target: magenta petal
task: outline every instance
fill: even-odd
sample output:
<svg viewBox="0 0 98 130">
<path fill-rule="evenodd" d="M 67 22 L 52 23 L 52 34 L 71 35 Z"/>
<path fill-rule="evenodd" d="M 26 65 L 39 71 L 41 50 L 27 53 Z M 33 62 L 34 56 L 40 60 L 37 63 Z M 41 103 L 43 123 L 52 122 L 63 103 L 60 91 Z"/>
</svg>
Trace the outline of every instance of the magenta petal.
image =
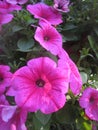
<svg viewBox="0 0 98 130">
<path fill-rule="evenodd" d="M 71 70 L 70 79 L 70 89 L 72 90 L 73 94 L 77 95 L 78 94 L 79 94 L 82 87 L 82 80 L 80 75 L 78 69 L 72 60 L 70 58 L 69 63 L 69 65 Z"/>
<path fill-rule="evenodd" d="M 11 86 L 10 86 L 7 91 L 6 94 L 8 96 L 15 96 L 15 92 L 16 92 L 14 88 Z"/>
<path fill-rule="evenodd" d="M 16 97 L 15 95 L 15 100 L 18 106 L 23 107 L 29 111 L 31 112 L 35 112 L 40 109 L 41 99 L 42 95 L 43 97 L 43 93 L 42 89 L 36 89 L 38 88 L 34 89 L 35 88 L 31 89 L 27 88 L 29 89 L 18 91 Z M 19 100 L 18 96 L 21 95 L 22 92 L 22 98 Z"/>
<path fill-rule="evenodd" d="M 97 90 L 93 88 L 89 87 L 87 88 L 83 91 L 83 93 L 81 97 L 80 96 L 79 102 L 80 106 L 85 109 L 85 112 L 86 114 L 90 119 L 98 121 L 98 90 Z"/>
<path fill-rule="evenodd" d="M 26 3 L 28 0 L 20 0 L 18 3 L 21 5 Z"/>
<path fill-rule="evenodd" d="M 10 71 L 10 67 L 6 65 L 0 65 L 0 69 L 4 68 L 3 69 L 3 71 Z"/>
<path fill-rule="evenodd" d="M 2 114 L 0 118 L 0 129 L 5 130 L 27 130 L 27 129 L 25 125 L 25 123 L 27 115 L 27 111 L 22 108 L 18 108 L 17 106 L 3 106 L 2 110 L 0 114 Z"/>
<path fill-rule="evenodd" d="M 55 112 L 62 108 L 64 105 L 66 101 L 66 99 L 65 95 L 61 93 L 58 91 L 53 91 L 53 90 L 48 93 L 44 95 L 46 96 L 42 97 L 42 102 L 40 110 L 44 113 L 47 114 L 51 114 L 49 113 Z"/>
<path fill-rule="evenodd" d="M 47 21 L 51 24 L 53 25 L 57 25 L 61 23 L 62 23 L 62 19 L 61 14 L 60 14 L 50 6 L 47 5 L 43 3 L 38 3 L 34 5 L 29 5 L 27 6 L 27 10 L 32 14 L 33 14 L 35 18 L 37 18 L 41 20 L 41 19 L 45 19 Z"/>
<path fill-rule="evenodd" d="M 54 0 L 54 8 L 59 11 L 62 12 L 66 12 L 64 13 L 69 12 L 69 5 L 70 1 L 68 0 Z"/>
<path fill-rule="evenodd" d="M 47 57 L 42 58 L 44 57 L 39 57 L 41 58 L 37 58 L 30 60 L 29 60 L 27 64 L 30 69 L 31 69 L 34 74 L 34 72 L 38 73 L 36 72 L 40 73 L 42 73 L 39 71 L 44 71 L 44 73 L 47 73 L 49 71 L 52 71 L 50 70 L 57 67 L 57 66 L 55 62 L 49 58 Z M 48 71 L 47 71 L 47 68 L 49 68 Z M 38 71 L 36 71 L 36 70 L 37 70 Z"/>
<path fill-rule="evenodd" d="M 8 3 L 13 4 L 24 4 L 29 0 L 6 0 Z"/>
<path fill-rule="evenodd" d="M 14 84 L 12 85 L 16 91 L 17 90 L 19 89 L 20 90 L 24 88 L 24 89 L 28 88 L 28 84 L 30 86 L 34 85 L 33 84 L 34 79 L 32 78 L 34 78 L 32 73 L 27 66 L 25 66 L 15 72 L 15 74 L 13 75 L 11 84 Z M 18 82 L 17 83 L 17 81 L 18 81 Z"/>
<path fill-rule="evenodd" d="M 88 88 L 82 93 L 84 94 L 80 97 L 79 102 L 79 103 L 82 108 L 86 108 L 89 104 L 90 93 L 92 92 L 92 88 Z"/>
<path fill-rule="evenodd" d="M 16 72 L 14 74 L 12 78 L 11 85 L 6 94 L 7 95 L 11 96 L 15 96 L 16 92 L 17 89 L 17 91 L 22 89 L 25 88 L 25 89 L 28 88 L 28 84 L 31 88 L 32 87 L 33 81 L 34 80 L 32 74 L 32 73 L 29 69 L 29 68 L 25 66 L 26 67 L 23 67 Z"/>
<path fill-rule="evenodd" d="M 3 110 L 2 111 L 2 117 L 3 121 L 7 122 L 11 119 L 14 114 L 16 110 L 17 106 L 4 106 Z"/>
<path fill-rule="evenodd" d="M 63 70 L 59 68 L 54 72 L 49 74 L 48 77 L 48 78 L 51 83 L 53 91 L 54 90 L 64 93 L 64 94 L 68 92 L 69 82 L 69 76 L 70 72 L 69 74 L 69 69 L 68 66 L 66 70 Z"/>
<path fill-rule="evenodd" d="M 6 87 L 9 87 L 10 85 L 11 80 L 12 76 L 12 72 L 11 74 L 9 66 L 4 65 L 0 65 L 0 94 L 3 94 L 6 89 Z"/>
<path fill-rule="evenodd" d="M 96 103 L 95 105 L 91 105 L 86 108 L 85 111 L 86 115 L 91 119 L 97 121 L 98 121 L 98 105 Z"/>
<path fill-rule="evenodd" d="M 5 14 L 7 14 L 15 10 L 21 10 L 21 6 L 13 4 L 10 4 L 5 1 L 0 1 L 0 13 Z"/>
<path fill-rule="evenodd" d="M 13 15 L 11 14 L 0 14 L 0 24 L 4 24 L 8 23 L 13 19 Z"/>
<path fill-rule="evenodd" d="M 82 95 L 79 100 L 79 103 L 82 108 L 87 108 L 85 107 L 89 106 L 90 101 L 90 97 L 92 97 L 92 96 L 96 98 L 98 98 L 97 94 L 98 96 L 98 91 L 96 89 L 89 87 L 84 90 Z"/>
<path fill-rule="evenodd" d="M 4 95 L 1 95 L 0 98 L 0 105 L 9 105 L 9 104 Z M 0 108 L 2 108 L 1 106 Z"/>
<path fill-rule="evenodd" d="M 42 28 L 38 27 L 35 33 L 35 37 L 34 35 L 35 40 L 37 40 L 45 49 L 49 51 L 53 54 L 55 55 L 59 54 L 62 47 L 62 38 L 60 34 L 58 33 L 56 29 L 49 24 L 47 24 L 47 23 L 43 25 Z"/>
<path fill-rule="evenodd" d="M 62 66 L 64 69 L 66 65 L 66 61 L 68 63 L 70 71 L 70 88 L 73 93 L 73 94 L 78 95 L 79 94 L 82 87 L 82 80 L 77 67 L 73 61 L 71 60 L 66 51 L 62 49 L 62 51 L 58 54 L 60 55 L 58 55 L 60 59 L 58 63 L 59 63 L 59 66 Z"/>
<path fill-rule="evenodd" d="M 17 0 L 6 0 L 7 3 L 13 4 L 17 4 Z"/>
</svg>

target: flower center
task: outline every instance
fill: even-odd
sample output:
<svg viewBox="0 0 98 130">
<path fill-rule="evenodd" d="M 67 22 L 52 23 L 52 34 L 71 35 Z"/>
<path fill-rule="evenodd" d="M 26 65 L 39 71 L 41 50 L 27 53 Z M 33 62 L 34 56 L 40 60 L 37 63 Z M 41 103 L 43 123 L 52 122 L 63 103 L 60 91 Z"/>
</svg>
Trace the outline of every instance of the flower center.
<svg viewBox="0 0 98 130">
<path fill-rule="evenodd" d="M 3 80 L 2 76 L 1 78 L 0 76 L 0 82 L 4 81 Z"/>
<path fill-rule="evenodd" d="M 45 81 L 41 79 L 39 79 L 36 81 L 36 85 L 39 87 L 44 87 L 45 83 Z"/>
<path fill-rule="evenodd" d="M 62 9 L 63 7 L 63 5 L 59 4 L 58 5 L 58 9 Z"/>
<path fill-rule="evenodd" d="M 90 99 L 91 104 L 92 103 L 94 102 L 94 98 L 92 96 Z"/>
<path fill-rule="evenodd" d="M 50 38 L 47 36 L 45 36 L 44 39 L 45 41 L 49 41 Z"/>
</svg>

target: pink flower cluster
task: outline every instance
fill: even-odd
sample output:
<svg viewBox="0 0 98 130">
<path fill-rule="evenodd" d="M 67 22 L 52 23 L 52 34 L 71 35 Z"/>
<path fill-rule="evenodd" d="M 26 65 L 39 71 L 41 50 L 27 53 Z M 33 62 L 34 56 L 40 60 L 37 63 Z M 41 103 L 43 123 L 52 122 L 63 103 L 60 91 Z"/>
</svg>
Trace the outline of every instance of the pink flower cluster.
<svg viewBox="0 0 98 130">
<path fill-rule="evenodd" d="M 10 71 L 10 67 L 6 65 L 0 65 L 0 129 L 5 130 L 26 130 L 25 124 L 24 123 L 26 120 L 27 111 L 22 108 L 19 108 L 16 104 L 15 106 L 11 106 L 8 102 L 5 97 L 5 92 L 6 94 L 7 89 L 9 89 L 11 81 L 12 75 L 13 75 Z"/>
<path fill-rule="evenodd" d="M 54 6 L 49 6 L 43 3 L 39 3 L 32 5 L 31 4 L 27 6 L 27 10 L 36 18 L 39 19 L 39 23 L 35 32 L 34 38 L 41 46 L 54 55 L 58 57 L 57 63 L 48 57 L 41 57 L 29 60 L 26 65 L 20 68 L 13 74 L 10 71 L 9 66 L 5 65 L 0 65 L 0 128 L 4 130 L 25 130 L 27 129 L 25 125 L 26 120 L 28 112 L 35 112 L 39 110 L 45 114 L 49 114 L 57 111 L 65 105 L 66 101 L 66 93 L 68 92 L 69 88 L 75 96 L 79 94 L 82 86 L 82 81 L 78 69 L 75 64 L 70 58 L 67 53 L 62 46 L 62 37 L 60 33 L 56 30 L 56 26 L 62 23 L 62 17 L 61 12 L 68 12 L 69 10 L 68 5 L 69 7 L 69 1 L 65 0 L 59 1 L 61 0 L 54 0 Z M 88 117 L 93 120 L 98 120 L 98 91 L 90 87 L 84 91 L 82 96 L 80 97 L 79 102 L 80 106 L 85 109 L 85 111 Z M 15 10 L 20 10 L 21 8 L 16 4 L 24 4 L 28 0 L 22 0 L 18 1 L 16 0 L 10 1 L 12 0 L 7 0 L 5 1 L 0 1 L 0 25 L 7 23 L 12 20 L 13 16 L 12 14 L 8 14 Z M 4 95 L 10 96 L 14 96 L 16 105 L 11 106 L 6 99 Z"/>
<path fill-rule="evenodd" d="M 57 31 L 55 27 L 53 27 L 63 22 L 62 20 L 62 16 L 58 9 L 51 6 L 49 6 L 43 3 L 38 3 L 36 4 L 27 6 L 27 9 L 35 18 L 39 19 L 39 24 L 37 28 L 34 36 L 35 40 L 39 42 L 41 46 L 54 55 L 59 57 L 59 59 L 57 63 L 48 57 L 41 57 L 33 59 L 27 62 L 27 65 L 22 67 L 19 69 L 12 75 L 8 66 L 2 65 L 0 67 L 1 67 L 0 74 L 0 86 L 1 84 L 0 91 L 1 95 L 0 114 L 0 128 L 7 130 L 13 129 L 22 130 L 26 130 L 25 123 L 27 115 L 27 112 L 35 112 L 39 110 L 45 114 L 49 114 L 57 111 L 62 108 L 65 104 L 66 102 L 66 98 L 65 94 L 67 93 L 70 88 L 74 94 L 77 95 L 79 94 L 82 84 L 81 78 L 80 76 L 77 68 L 73 62 L 69 57 L 67 53 L 63 50 L 62 45 L 62 38 L 61 34 Z M 3 14 L 6 15 L 13 17 L 12 14 L 8 14 L 14 10 L 20 10 L 20 8 L 15 0 L 11 2 L 12 1 L 6 0 L 8 1 L 1 1 L 0 12 L 3 16 Z M 4 94 L 11 96 L 14 96 L 16 105 L 14 106 L 9 105 L 9 104 L 6 100 Z M 58 0 L 57 5 L 61 4 L 60 0 L 59 2 Z M 68 13 L 68 10 L 64 11 Z M 5 20 L 7 24 L 7 19 L 5 19 Z"/>
<path fill-rule="evenodd" d="M 27 130 L 27 129 L 24 123 L 26 121 L 27 111 L 22 108 L 19 108 L 17 105 L 13 106 L 9 105 L 9 104 L 5 98 L 3 94 L 1 97 L 0 95 L 0 129 L 5 130 Z"/>
<path fill-rule="evenodd" d="M 79 94 L 81 89 L 82 83 L 82 81 L 78 70 L 76 66 L 73 62 L 69 57 L 66 51 L 63 50 L 62 45 L 62 37 L 60 33 L 58 32 L 54 26 L 55 26 L 63 22 L 62 20 L 62 16 L 59 10 L 55 9 L 54 7 L 55 5 L 62 6 L 63 4 L 64 8 L 66 5 L 65 11 L 61 11 L 64 12 L 68 12 L 69 10 L 68 5 L 69 7 L 69 1 L 63 0 L 64 1 L 56 0 L 56 1 L 54 0 L 54 6 L 49 6 L 43 3 L 38 3 L 34 5 L 29 5 L 27 6 L 27 10 L 33 15 L 34 15 L 35 18 L 39 19 L 39 25 L 36 30 L 34 38 L 35 38 L 35 40 L 39 42 L 41 46 L 45 48 L 46 50 L 51 52 L 54 56 L 55 55 L 59 57 L 58 65 L 61 67 L 66 69 L 66 64 L 70 65 L 69 66 L 70 76 L 70 81 L 68 81 L 70 85 L 69 86 L 72 91 L 75 95 Z"/>
<path fill-rule="evenodd" d="M 1 29 L 3 24 L 9 23 L 13 18 L 14 17 L 11 13 L 15 10 L 21 10 L 21 6 L 17 5 L 18 4 L 23 4 L 27 2 L 27 0 L 3 0 L 1 1 L 0 2 L 0 31 Z"/>
<path fill-rule="evenodd" d="M 25 130 L 27 129 L 25 125 L 26 118 L 27 116 L 27 112 L 35 112 L 39 110 L 44 113 L 47 114 L 55 112 L 62 108 L 66 102 L 66 98 L 65 94 L 68 92 L 71 72 L 71 70 L 68 62 L 65 63 L 64 68 L 60 63 L 56 63 L 51 59 L 47 57 L 42 57 L 38 58 L 32 59 L 26 63 L 28 64 L 18 69 L 13 75 L 10 71 L 10 70 L 9 66 L 4 65 L 0 65 L 0 129 L 9 130 Z M 39 25 L 36 30 L 34 38 L 37 41 L 47 50 L 51 52 L 52 54 L 57 55 L 59 56 L 62 51 L 62 37 L 53 25 L 57 25 L 61 23 L 62 23 L 62 17 L 60 13 L 54 8 L 43 3 L 39 3 L 34 5 L 29 5 L 28 4 L 27 9 L 30 13 L 34 15 L 34 17 L 39 19 Z M 28 1 L 26 0 L 19 0 L 21 1 L 14 0 L 13 1 L 9 0 L 3 1 L 0 1 L 0 26 L 11 21 L 14 15 L 10 14 L 10 13 L 15 10 L 19 10 L 22 8 L 16 4 L 22 4 Z M 5 97 L 5 95 L 14 96 L 16 105 L 15 106 L 11 106 L 8 102 Z M 69 56 L 68 59 L 70 59 Z M 78 94 L 77 91 L 76 94 Z"/>
<path fill-rule="evenodd" d="M 10 71 L 10 67 L 6 65 L 0 65 L 0 129 L 3 130 L 27 130 L 26 125 L 25 127 L 25 123 L 27 115 L 27 110 L 22 107 L 16 106 L 18 105 L 13 106 L 9 104 L 9 103 L 6 99 L 5 95 L 8 89 L 10 88 L 11 84 L 11 80 L 13 75 Z"/>
</svg>

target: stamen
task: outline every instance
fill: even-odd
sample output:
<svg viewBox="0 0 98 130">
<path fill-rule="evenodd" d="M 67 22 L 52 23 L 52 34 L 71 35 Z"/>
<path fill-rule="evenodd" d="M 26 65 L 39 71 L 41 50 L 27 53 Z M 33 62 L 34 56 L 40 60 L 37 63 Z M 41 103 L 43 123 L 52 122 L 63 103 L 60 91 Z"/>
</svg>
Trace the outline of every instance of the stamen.
<svg viewBox="0 0 98 130">
<path fill-rule="evenodd" d="M 45 81 L 41 79 L 39 79 L 36 81 L 36 85 L 39 87 L 44 87 L 45 83 Z"/>
</svg>

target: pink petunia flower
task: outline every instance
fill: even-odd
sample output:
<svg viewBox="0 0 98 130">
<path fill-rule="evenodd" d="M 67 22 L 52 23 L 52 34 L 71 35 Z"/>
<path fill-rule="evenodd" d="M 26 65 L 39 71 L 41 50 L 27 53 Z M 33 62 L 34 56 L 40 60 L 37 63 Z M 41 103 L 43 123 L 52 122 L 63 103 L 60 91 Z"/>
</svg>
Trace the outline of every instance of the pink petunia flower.
<svg viewBox="0 0 98 130">
<path fill-rule="evenodd" d="M 0 129 L 3 130 L 27 130 L 25 124 L 26 119 L 27 115 L 27 111 L 23 108 L 18 108 L 18 106 L 10 106 L 4 95 L 0 96 Z"/>
<path fill-rule="evenodd" d="M 0 65 L 0 94 L 4 93 L 4 92 L 7 86 L 8 87 L 9 87 L 12 76 L 12 73 L 10 71 L 10 67 L 6 65 Z"/>
<path fill-rule="evenodd" d="M 54 0 L 54 6 L 53 7 L 57 10 L 61 12 L 69 12 L 69 5 L 70 1 L 68 0 Z"/>
<path fill-rule="evenodd" d="M 77 67 L 75 64 L 70 58 L 64 49 L 62 49 L 61 53 L 59 53 L 58 57 L 60 58 L 58 62 L 59 66 L 61 66 L 65 68 L 66 67 L 66 63 L 68 63 L 70 68 L 70 88 L 74 95 L 78 95 L 79 94 L 82 87 L 82 80 Z"/>
<path fill-rule="evenodd" d="M 29 0 L 6 0 L 8 3 L 13 4 L 20 4 L 20 5 L 24 4 Z"/>
<path fill-rule="evenodd" d="M 5 130 L 27 130 L 26 125 L 25 127 L 25 123 L 27 115 L 27 111 L 21 108 L 19 108 L 16 106 L 4 105 L 0 105 L 0 129 Z"/>
<path fill-rule="evenodd" d="M 85 112 L 86 114 L 90 119 L 98 121 L 98 90 L 97 90 L 93 88 L 89 87 L 87 88 L 83 91 L 83 93 L 81 97 L 80 96 L 79 102 L 80 106 L 85 109 Z"/>
<path fill-rule="evenodd" d="M 35 40 L 39 42 L 44 48 L 52 53 L 52 54 L 57 55 L 61 49 L 62 47 L 62 38 L 58 31 L 53 27 L 49 24 L 44 23 L 42 27 L 37 27 L 37 29 L 35 33 L 35 37 L 34 35 Z"/>
<path fill-rule="evenodd" d="M 61 23 L 62 23 L 62 18 L 61 14 L 52 7 L 47 5 L 43 3 L 38 3 L 33 5 L 31 4 L 27 6 L 27 10 L 33 15 L 34 15 L 34 17 L 40 20 L 40 25 L 41 23 L 41 22 L 46 21 L 47 21 L 51 24 L 53 25 L 57 25 Z"/>
<path fill-rule="evenodd" d="M 18 5 L 10 4 L 5 1 L 0 1 L 0 13 L 2 14 L 6 14 L 10 13 L 15 10 L 21 10 L 21 7 Z"/>
<path fill-rule="evenodd" d="M 44 113 L 47 114 L 57 111 L 63 107 L 66 101 L 66 99 L 65 94 L 66 94 L 68 90 L 69 78 L 69 67 L 70 66 L 66 65 L 66 70 L 61 69 L 63 68 L 58 67 L 54 61 L 47 57 L 42 57 L 40 58 L 33 59 L 29 61 L 28 60 L 27 66 L 25 66 L 17 70 L 13 76 L 12 80 L 12 84 L 13 90 L 14 88 L 13 94 L 15 97 L 16 104 L 21 107 L 23 107 L 27 109 L 29 111 L 34 112 L 38 110 L 39 110 Z M 12 90 L 10 89 L 7 93 L 7 95 L 12 95 Z M 19 98 L 20 97 L 22 98 Z"/>
</svg>

